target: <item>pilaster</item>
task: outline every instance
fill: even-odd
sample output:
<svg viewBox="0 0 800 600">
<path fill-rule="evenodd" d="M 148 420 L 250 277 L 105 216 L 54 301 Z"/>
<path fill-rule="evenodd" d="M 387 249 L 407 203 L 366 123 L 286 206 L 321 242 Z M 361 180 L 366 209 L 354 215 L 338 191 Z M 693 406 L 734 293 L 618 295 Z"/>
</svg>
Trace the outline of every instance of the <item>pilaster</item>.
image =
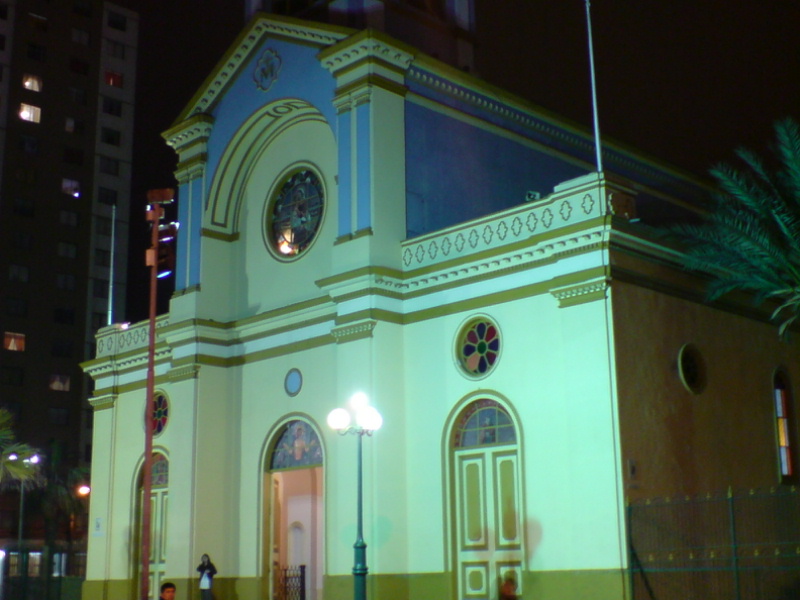
<svg viewBox="0 0 800 600">
<path fill-rule="evenodd" d="M 201 113 L 193 116 L 162 134 L 168 145 L 175 150 L 179 158 L 178 166 L 175 173 L 179 185 L 178 196 L 178 219 L 181 226 L 177 244 L 177 264 L 182 266 L 176 274 L 176 289 L 181 290 L 200 283 L 200 250 L 203 213 L 205 202 L 205 179 L 207 160 L 207 145 L 214 123 L 214 117 Z"/>
<path fill-rule="evenodd" d="M 405 75 L 414 57 L 410 49 L 373 30 L 365 30 L 321 52 L 318 58 L 336 79 L 335 105 L 337 112 L 337 126 L 339 146 L 339 204 L 337 218 L 337 248 L 334 254 L 335 267 L 342 270 L 370 264 L 395 265 L 397 261 L 396 244 L 405 239 Z"/>
</svg>

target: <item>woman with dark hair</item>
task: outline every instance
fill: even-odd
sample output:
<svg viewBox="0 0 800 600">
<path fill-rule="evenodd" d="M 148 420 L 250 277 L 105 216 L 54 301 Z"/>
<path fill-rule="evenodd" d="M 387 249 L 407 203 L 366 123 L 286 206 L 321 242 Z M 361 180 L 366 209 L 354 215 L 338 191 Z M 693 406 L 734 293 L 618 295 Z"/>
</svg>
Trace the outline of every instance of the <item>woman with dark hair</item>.
<svg viewBox="0 0 800 600">
<path fill-rule="evenodd" d="M 199 585 L 202 600 L 212 600 L 211 588 L 213 578 L 217 571 L 208 554 L 203 554 L 201 558 L 201 563 L 197 568 L 197 572 L 200 573 Z"/>
</svg>

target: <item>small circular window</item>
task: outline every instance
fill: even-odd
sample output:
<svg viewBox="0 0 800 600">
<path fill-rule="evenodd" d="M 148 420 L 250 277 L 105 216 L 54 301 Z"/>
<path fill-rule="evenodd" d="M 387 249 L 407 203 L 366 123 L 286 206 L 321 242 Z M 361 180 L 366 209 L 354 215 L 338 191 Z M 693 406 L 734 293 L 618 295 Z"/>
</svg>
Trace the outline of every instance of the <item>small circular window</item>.
<svg viewBox="0 0 800 600">
<path fill-rule="evenodd" d="M 698 349 L 692 344 L 686 344 L 680 348 L 678 356 L 678 372 L 681 382 L 687 390 L 694 394 L 698 394 L 702 392 L 706 384 L 706 372 L 704 360 Z"/>
<path fill-rule="evenodd" d="M 158 435 L 163 432 L 167 425 L 169 417 L 169 402 L 165 394 L 156 391 L 153 402 L 152 420 L 153 424 L 153 434 Z"/>
<path fill-rule="evenodd" d="M 462 329 L 458 337 L 456 352 L 459 364 L 468 375 L 479 377 L 488 374 L 498 360 L 501 343 L 500 334 L 496 325 L 487 318 L 477 318 L 468 322 Z"/>
<path fill-rule="evenodd" d="M 267 208 L 265 231 L 269 247 L 280 257 L 289 258 L 299 255 L 310 246 L 318 231 L 323 217 L 324 197 L 323 187 L 317 175 L 309 169 L 302 169 L 287 176 L 279 185 Z"/>
<path fill-rule="evenodd" d="M 296 368 L 292 368 L 286 374 L 284 382 L 285 391 L 290 396 L 296 396 L 300 391 L 302 387 L 303 379 L 301 371 Z"/>
</svg>

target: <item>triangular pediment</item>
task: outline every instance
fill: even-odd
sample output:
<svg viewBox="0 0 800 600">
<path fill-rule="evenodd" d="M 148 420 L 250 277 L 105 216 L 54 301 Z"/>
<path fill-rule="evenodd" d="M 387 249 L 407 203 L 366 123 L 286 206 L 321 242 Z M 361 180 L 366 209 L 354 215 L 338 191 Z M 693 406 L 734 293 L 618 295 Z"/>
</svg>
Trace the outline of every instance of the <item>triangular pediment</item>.
<svg viewBox="0 0 800 600">
<path fill-rule="evenodd" d="M 321 49 L 333 45 L 356 32 L 348 28 L 263 13 L 257 13 L 219 61 L 191 100 L 180 113 L 173 125 L 176 125 L 197 114 L 210 113 L 219 99 L 223 96 L 242 70 L 260 49 L 265 39 L 282 39 Z"/>
</svg>

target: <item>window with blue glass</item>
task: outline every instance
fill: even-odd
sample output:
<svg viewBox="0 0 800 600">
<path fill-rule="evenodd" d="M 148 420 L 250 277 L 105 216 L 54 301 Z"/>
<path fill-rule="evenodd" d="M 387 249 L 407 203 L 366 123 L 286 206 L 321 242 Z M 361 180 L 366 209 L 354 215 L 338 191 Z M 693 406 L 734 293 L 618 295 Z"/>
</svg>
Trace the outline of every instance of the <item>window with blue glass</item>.
<svg viewBox="0 0 800 600">
<path fill-rule="evenodd" d="M 490 399 L 481 399 L 470 404 L 464 411 L 456 424 L 454 446 L 462 448 L 506 444 L 513 444 L 517 441 L 515 428 L 509 415 L 499 403 Z"/>
</svg>

